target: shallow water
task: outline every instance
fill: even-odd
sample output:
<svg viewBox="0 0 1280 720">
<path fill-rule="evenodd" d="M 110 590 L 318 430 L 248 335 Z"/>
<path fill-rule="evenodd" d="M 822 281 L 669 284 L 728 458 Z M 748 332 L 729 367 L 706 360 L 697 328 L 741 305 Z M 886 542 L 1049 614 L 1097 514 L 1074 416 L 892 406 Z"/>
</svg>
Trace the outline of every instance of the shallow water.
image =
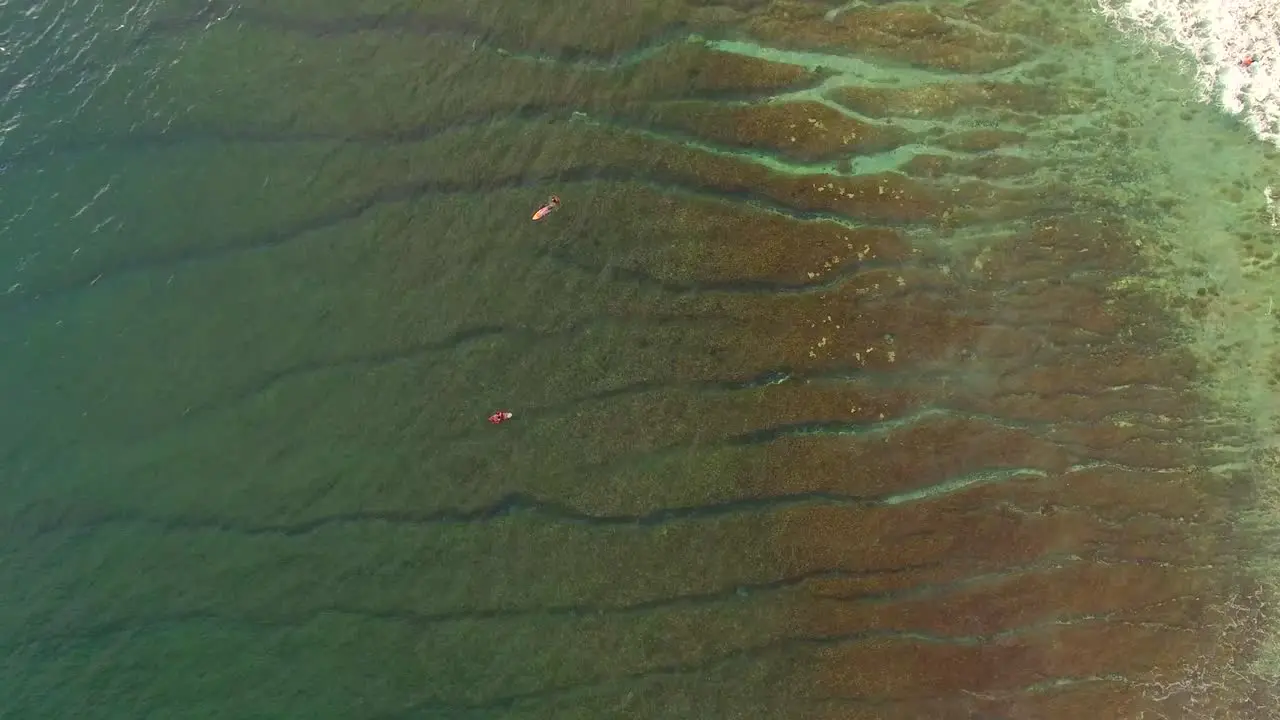
<svg viewBox="0 0 1280 720">
<path fill-rule="evenodd" d="M 875 3 L 377 3 L 46 3 L 27 10 L 0 4 L 0 75 L 12 87 L 0 103 L 0 249 L 4 556 L 0 561 L 6 709 L 15 717 L 612 718 L 1262 718 L 1274 715 L 1266 542 L 1270 535 L 1274 307 L 1266 301 L 1273 216 L 1266 192 L 1273 154 L 1243 125 L 1203 102 L 1180 57 L 1128 38 L 1090 5 L 1049 2 Z M 564 204 L 541 223 L 528 217 L 552 193 Z M 515 414 L 500 427 L 484 422 L 498 408 Z"/>
</svg>

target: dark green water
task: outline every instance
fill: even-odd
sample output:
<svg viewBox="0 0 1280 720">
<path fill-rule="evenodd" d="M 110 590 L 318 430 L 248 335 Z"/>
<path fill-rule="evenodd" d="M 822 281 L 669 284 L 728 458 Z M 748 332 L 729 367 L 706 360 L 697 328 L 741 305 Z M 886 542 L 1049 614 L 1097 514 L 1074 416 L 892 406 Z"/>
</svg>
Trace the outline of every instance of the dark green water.
<svg viewBox="0 0 1280 720">
<path fill-rule="evenodd" d="M 1082 718 L 1210 709 L 1205 717 L 1255 717 L 1252 691 L 1215 682 L 1249 664 L 1263 615 L 1236 522 L 1256 478 L 1236 475 L 1239 448 L 1205 428 L 1207 371 L 1164 304 L 1129 291 L 1151 272 L 1138 252 L 1173 203 L 1147 187 L 1146 139 L 1119 100 L 1088 9 L 946 2 L 934 10 L 823 3 L 247 3 L 237 6 L 161 0 L 0 1 L 0 645 L 0 718 L 830 718 Z M 553 192 L 564 206 L 538 224 L 529 215 Z M 484 420 L 498 408 L 515 412 L 501 427 Z M 986 83 L 954 93 L 913 88 Z"/>
</svg>

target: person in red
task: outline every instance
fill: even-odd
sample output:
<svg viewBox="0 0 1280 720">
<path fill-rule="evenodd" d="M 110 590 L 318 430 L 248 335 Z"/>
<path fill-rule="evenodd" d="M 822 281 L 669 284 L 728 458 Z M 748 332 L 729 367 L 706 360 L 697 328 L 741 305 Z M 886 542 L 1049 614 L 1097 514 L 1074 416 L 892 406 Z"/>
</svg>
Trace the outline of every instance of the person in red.
<svg viewBox="0 0 1280 720">
<path fill-rule="evenodd" d="M 488 417 L 488 422 L 495 425 L 499 425 L 513 417 L 513 413 L 508 411 L 500 410 L 495 412 Z"/>
</svg>

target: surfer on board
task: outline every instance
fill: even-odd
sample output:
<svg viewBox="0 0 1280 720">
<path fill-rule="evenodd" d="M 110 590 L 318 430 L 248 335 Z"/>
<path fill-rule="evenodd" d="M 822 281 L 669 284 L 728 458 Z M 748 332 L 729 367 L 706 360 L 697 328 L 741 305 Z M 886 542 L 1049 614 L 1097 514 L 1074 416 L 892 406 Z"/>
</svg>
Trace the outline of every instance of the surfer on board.
<svg viewBox="0 0 1280 720">
<path fill-rule="evenodd" d="M 534 222 L 544 218 L 560 206 L 560 199 L 555 195 L 551 195 L 547 202 L 536 210 L 531 217 Z"/>
</svg>

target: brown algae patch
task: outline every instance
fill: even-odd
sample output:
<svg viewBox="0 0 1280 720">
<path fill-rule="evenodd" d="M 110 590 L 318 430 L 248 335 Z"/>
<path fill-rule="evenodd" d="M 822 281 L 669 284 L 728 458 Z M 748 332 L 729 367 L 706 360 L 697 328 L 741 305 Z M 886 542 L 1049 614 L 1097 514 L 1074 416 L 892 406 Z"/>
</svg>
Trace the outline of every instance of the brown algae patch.
<svg viewBox="0 0 1280 720">
<path fill-rule="evenodd" d="M 793 1 L 772 4 L 767 12 L 745 22 L 745 28 L 754 37 L 764 42 L 788 48 L 869 55 L 878 59 L 942 70 L 970 73 L 987 72 L 1015 65 L 1027 56 L 1028 50 L 1021 41 L 1009 36 L 984 33 L 951 21 L 930 9 L 908 5 L 861 8 L 827 19 L 828 7 L 817 3 Z"/>
<path fill-rule="evenodd" d="M 984 113 L 999 110 L 1049 115 L 1065 111 L 1065 101 L 1058 91 L 1030 83 L 957 81 L 953 83 L 937 83 L 905 88 L 854 86 L 835 88 L 827 93 L 831 99 L 855 111 L 871 117 L 896 116 L 936 119 L 950 118 L 962 114 Z"/>
<path fill-rule="evenodd" d="M 671 193 L 635 182 L 599 183 L 569 185 L 573 194 L 600 211 L 576 217 L 559 252 L 594 267 L 614 264 L 665 282 L 700 286 L 769 284 L 798 285 L 827 283 L 867 263 L 901 262 L 909 257 L 911 250 L 902 232 L 893 228 L 855 227 L 832 220 L 807 220 L 709 195 Z M 628 218 L 626 234 L 607 244 L 598 240 L 616 230 L 618 217 Z"/>
<path fill-rule="evenodd" d="M 777 152 L 781 156 L 802 161 L 815 161 L 849 153 L 874 153 L 886 151 L 910 141 L 911 133 L 888 125 L 873 124 L 857 120 L 826 105 L 814 102 L 777 103 L 758 105 L 730 105 L 707 102 L 680 102 L 656 105 L 651 111 L 650 120 L 656 124 L 694 133 L 700 138 L 741 147 L 765 149 Z"/>
</svg>

